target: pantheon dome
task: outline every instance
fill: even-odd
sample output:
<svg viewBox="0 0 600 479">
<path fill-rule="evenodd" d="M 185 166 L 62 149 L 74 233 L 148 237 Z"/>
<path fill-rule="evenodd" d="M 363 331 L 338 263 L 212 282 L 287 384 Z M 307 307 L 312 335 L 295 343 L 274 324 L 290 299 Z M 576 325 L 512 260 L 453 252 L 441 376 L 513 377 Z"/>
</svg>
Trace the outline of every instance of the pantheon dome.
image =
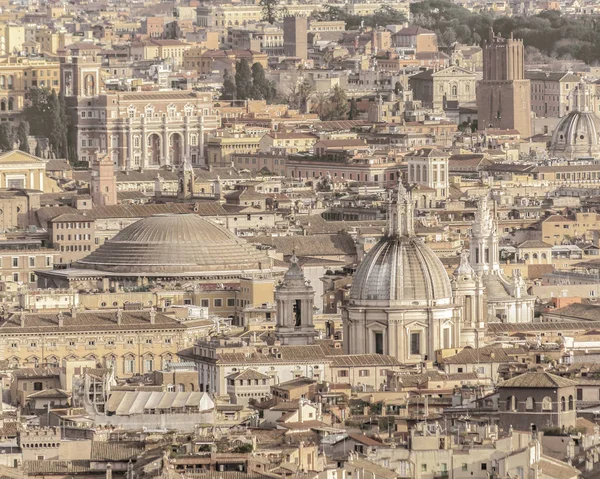
<svg viewBox="0 0 600 479">
<path fill-rule="evenodd" d="M 206 273 L 224 273 L 266 269 L 271 266 L 271 261 L 266 255 L 236 236 L 228 230 L 194 214 L 177 214 L 175 215 L 156 215 L 141 220 L 127 227 L 86 257 L 76 262 L 72 267 L 82 269 L 88 269 L 105 272 L 136 275 L 161 276 Z"/>
<path fill-rule="evenodd" d="M 566 116 L 561 119 L 553 133 L 550 149 L 550 156 L 568 159 L 573 159 L 585 157 L 592 157 L 596 158 L 600 157 L 600 117 L 591 111 L 581 111 L 577 110 L 571 112 Z"/>
<path fill-rule="evenodd" d="M 449 303 L 452 296 L 451 286 L 448 275 L 440 260 L 430 248 L 420 238 L 394 235 L 386 237 L 371 249 L 359 266 L 354 277 L 350 293 L 350 301 L 355 304 L 360 304 L 378 301 L 410 305 L 437 302 Z"/>
</svg>

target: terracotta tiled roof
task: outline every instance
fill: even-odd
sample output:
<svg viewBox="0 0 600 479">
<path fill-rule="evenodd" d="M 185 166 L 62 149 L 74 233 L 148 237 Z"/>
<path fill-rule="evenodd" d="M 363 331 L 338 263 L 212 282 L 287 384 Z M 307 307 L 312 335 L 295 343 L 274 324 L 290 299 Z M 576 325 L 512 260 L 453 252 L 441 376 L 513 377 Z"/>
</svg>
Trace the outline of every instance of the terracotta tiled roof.
<svg viewBox="0 0 600 479">
<path fill-rule="evenodd" d="M 522 374 L 514 378 L 505 381 L 500 384 L 499 387 L 504 388 L 546 388 L 569 387 L 576 386 L 578 382 L 546 372 L 531 372 Z"/>
</svg>

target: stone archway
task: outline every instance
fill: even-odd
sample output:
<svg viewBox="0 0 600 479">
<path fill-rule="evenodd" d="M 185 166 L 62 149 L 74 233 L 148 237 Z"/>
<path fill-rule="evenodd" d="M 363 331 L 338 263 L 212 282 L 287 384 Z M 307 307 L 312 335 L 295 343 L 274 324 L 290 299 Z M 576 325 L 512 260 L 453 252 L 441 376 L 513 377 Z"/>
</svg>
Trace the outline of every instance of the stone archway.
<svg viewBox="0 0 600 479">
<path fill-rule="evenodd" d="M 162 140 L 160 135 L 156 133 L 153 133 L 148 136 L 147 142 L 148 146 L 148 162 L 149 166 L 160 166 L 161 156 L 162 158 L 161 152 Z"/>
</svg>

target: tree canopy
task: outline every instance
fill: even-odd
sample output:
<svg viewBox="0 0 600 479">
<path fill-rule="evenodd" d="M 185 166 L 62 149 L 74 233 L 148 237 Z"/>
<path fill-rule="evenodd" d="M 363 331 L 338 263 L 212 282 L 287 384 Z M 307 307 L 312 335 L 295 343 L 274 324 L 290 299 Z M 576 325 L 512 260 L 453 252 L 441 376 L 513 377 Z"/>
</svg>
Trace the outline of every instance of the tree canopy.
<svg viewBox="0 0 600 479">
<path fill-rule="evenodd" d="M 591 16 L 562 15 L 556 11 L 544 11 L 536 15 L 502 17 L 494 17 L 486 13 L 474 13 L 460 6 L 446 0 L 425 0 L 410 5 L 413 23 L 436 32 L 441 44 L 448 46 L 455 41 L 466 44 L 481 44 L 488 36 L 490 27 L 498 34 L 508 38 L 512 33 L 515 38 L 522 39 L 527 50 L 540 58 L 576 59 L 591 64 L 600 61 L 600 24 Z"/>
<path fill-rule="evenodd" d="M 264 67 L 259 63 L 254 63 L 251 68 L 245 59 L 241 59 L 236 64 L 236 69 L 234 79 L 226 70 L 224 74 L 223 85 L 221 93 L 221 99 L 226 100 L 265 100 L 269 102 L 273 101 L 276 95 L 276 90 L 274 84 L 266 78 Z"/>
<path fill-rule="evenodd" d="M 70 123 L 65 104 L 64 97 L 59 97 L 54 90 L 47 88 L 30 88 L 29 93 L 30 105 L 23 110 L 23 119 L 28 122 L 31 134 L 47 138 L 51 149 L 56 157 L 65 158 L 69 158 L 72 149 L 69 140 L 68 132 Z"/>
</svg>

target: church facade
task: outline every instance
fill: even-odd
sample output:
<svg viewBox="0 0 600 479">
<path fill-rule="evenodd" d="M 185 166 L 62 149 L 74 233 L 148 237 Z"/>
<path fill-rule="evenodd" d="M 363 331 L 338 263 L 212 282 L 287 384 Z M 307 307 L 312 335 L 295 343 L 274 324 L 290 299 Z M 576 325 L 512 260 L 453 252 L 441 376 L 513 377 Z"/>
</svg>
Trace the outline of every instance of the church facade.
<svg viewBox="0 0 600 479">
<path fill-rule="evenodd" d="M 503 275 L 499 262 L 498 232 L 495 214 L 490 208 L 487 196 L 480 200 L 471 238 L 471 250 L 462 254 L 460 264 L 450 279 L 438 257 L 415 233 L 413 221 L 415 199 L 399 184 L 397 194 L 389 201 L 387 233 L 369 252 L 358 267 L 352 282 L 349 301 L 342 309 L 345 353 L 350 354 L 382 354 L 391 355 L 403 364 L 416 364 L 431 361 L 438 350 L 468 346 L 475 347 L 480 346 L 489 321 L 516 322 L 532 322 L 535 298 L 527 294 L 523 279 L 519 275 L 509 279 Z"/>
</svg>

